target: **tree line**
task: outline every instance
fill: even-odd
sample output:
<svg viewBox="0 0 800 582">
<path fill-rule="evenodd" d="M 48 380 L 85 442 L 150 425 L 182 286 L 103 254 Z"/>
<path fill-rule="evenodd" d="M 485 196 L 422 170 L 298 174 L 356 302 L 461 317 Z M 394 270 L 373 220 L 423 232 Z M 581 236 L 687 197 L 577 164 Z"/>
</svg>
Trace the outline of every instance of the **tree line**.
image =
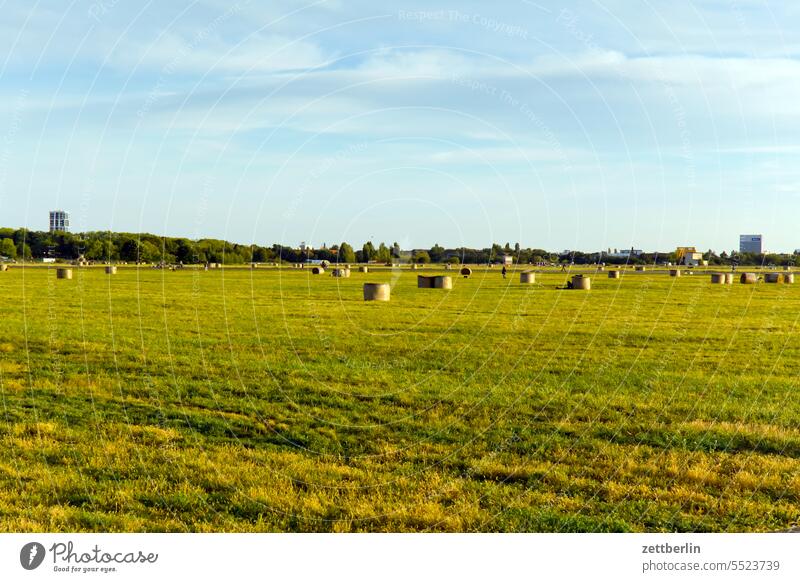
<svg viewBox="0 0 800 582">
<path fill-rule="evenodd" d="M 446 248 L 436 244 L 428 249 L 402 250 L 397 242 L 391 244 L 366 242 L 357 250 L 347 242 L 317 249 L 300 249 L 278 244 L 270 246 L 236 244 L 224 240 L 210 239 L 193 240 L 186 238 L 130 233 L 98 232 L 77 233 L 32 231 L 25 229 L 0 228 L 0 256 L 13 260 L 36 260 L 49 259 L 71 261 L 81 257 L 94 262 L 165 263 L 201 264 L 210 263 L 235 264 L 275 262 L 297 263 L 311 260 L 347 263 L 368 262 L 464 263 L 473 264 L 496 262 L 504 255 L 512 255 L 516 264 L 588 264 L 602 262 L 610 264 L 649 264 L 675 261 L 675 252 L 647 253 L 630 257 L 614 257 L 602 252 L 587 253 L 575 251 L 555 253 L 540 249 L 523 248 L 518 244 L 497 244 L 481 249 L 463 247 Z M 739 253 L 734 251 L 717 254 L 710 250 L 703 254 L 710 265 L 794 265 L 795 255 Z"/>
</svg>

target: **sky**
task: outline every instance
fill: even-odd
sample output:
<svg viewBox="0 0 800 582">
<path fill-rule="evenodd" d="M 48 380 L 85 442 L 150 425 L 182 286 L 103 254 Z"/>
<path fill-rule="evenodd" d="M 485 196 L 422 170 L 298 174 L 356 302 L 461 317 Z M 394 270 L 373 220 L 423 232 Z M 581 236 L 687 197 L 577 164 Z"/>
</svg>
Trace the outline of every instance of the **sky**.
<svg viewBox="0 0 800 582">
<path fill-rule="evenodd" d="M 264 244 L 399 242 L 402 247 L 487 247 L 495 241 L 551 250 L 629 248 L 664 251 L 683 244 L 719 251 L 737 248 L 739 234 L 762 233 L 768 251 L 792 251 L 800 246 L 795 220 L 800 201 L 800 3 L 757 0 L 650 1 L 367 1 L 222 1 L 0 1 L 0 225 L 46 230 L 48 209 L 68 210 L 74 231 L 113 230 Z"/>
</svg>

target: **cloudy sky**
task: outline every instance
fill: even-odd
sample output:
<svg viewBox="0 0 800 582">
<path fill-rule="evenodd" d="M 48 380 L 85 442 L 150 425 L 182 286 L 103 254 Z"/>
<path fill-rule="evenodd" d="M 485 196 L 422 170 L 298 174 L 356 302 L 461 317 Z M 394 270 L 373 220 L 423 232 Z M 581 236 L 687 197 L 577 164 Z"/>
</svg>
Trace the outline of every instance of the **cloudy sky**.
<svg viewBox="0 0 800 582">
<path fill-rule="evenodd" d="M 768 250 L 800 249 L 796 219 L 800 198 L 800 3 L 757 0 L 608 1 L 382 2 L 376 0 L 139 2 L 114 0 L 66 1 L 0 1 L 0 225 L 46 229 L 48 209 L 70 210 L 74 230 L 118 230 L 263 243 L 398 241 L 403 247 L 481 245 L 510 242 L 553 250 L 617 248 L 669 249 L 686 243 L 719 251 L 736 247 L 739 233 L 763 233 Z"/>
</svg>

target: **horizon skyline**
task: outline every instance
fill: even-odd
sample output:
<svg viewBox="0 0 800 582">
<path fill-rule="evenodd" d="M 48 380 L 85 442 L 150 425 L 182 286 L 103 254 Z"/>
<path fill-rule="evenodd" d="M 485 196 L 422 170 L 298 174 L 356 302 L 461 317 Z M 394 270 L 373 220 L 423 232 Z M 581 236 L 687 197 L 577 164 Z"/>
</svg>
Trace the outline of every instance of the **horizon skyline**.
<svg viewBox="0 0 800 582">
<path fill-rule="evenodd" d="M 438 244 L 447 249 L 451 249 L 463 247 L 477 249 L 491 248 L 492 244 L 497 244 L 504 246 L 507 242 L 513 248 L 515 244 L 519 243 L 522 249 L 538 249 L 550 252 L 559 252 L 563 251 L 588 253 L 634 250 L 641 250 L 645 253 L 662 252 L 666 249 L 648 249 L 638 245 L 634 245 L 630 247 L 608 246 L 594 250 L 583 250 L 578 248 L 554 250 L 542 246 L 525 244 L 519 241 L 508 241 L 499 242 L 495 241 L 487 245 L 483 242 L 481 246 L 457 245 L 442 244 L 439 240 L 431 244 L 415 245 L 406 248 L 401 244 L 401 250 L 429 249 Z M 368 242 L 391 245 L 395 240 L 381 240 L 374 238 L 361 241 L 349 240 L 343 240 L 332 242 L 325 240 L 315 244 L 302 240 L 291 244 L 274 241 L 270 242 L 241 242 L 235 239 L 220 239 L 230 243 L 243 245 L 252 244 L 267 247 L 277 244 L 299 249 L 301 244 L 307 244 L 313 249 L 336 246 L 343 242 L 350 244 L 357 250 L 362 245 Z M 192 237 L 182 234 L 172 234 L 143 231 L 135 231 L 100 229 L 85 229 L 77 232 L 71 229 L 65 232 L 76 234 L 92 232 L 107 232 L 133 234 L 146 234 L 171 238 L 184 238 L 191 240 L 213 239 L 217 237 L 209 236 Z M 674 247 L 693 246 L 700 252 L 711 250 L 718 254 L 732 250 L 738 252 L 737 247 L 718 249 L 692 244 L 678 244 Z M 761 254 L 793 254 L 800 249 L 799 245 L 792 250 L 786 249 L 776 250 L 764 249 Z M 21 226 L 17 227 L 2 226 L 1 228 L 26 228 L 31 231 L 48 232 L 50 229 L 41 229 Z M 764 235 L 757 233 L 741 233 L 738 237 L 761 236 L 763 245 Z M 69 218 L 71 214 L 69 210 L 59 209 L 58 212 L 66 212 Z"/>
<path fill-rule="evenodd" d="M 800 198 L 800 122 L 795 113 L 800 91 L 800 6 L 702 1 L 668 8 L 612 1 L 603 4 L 569 0 L 554 8 L 524 1 L 490 6 L 474 1 L 380 3 L 277 0 L 269 5 L 202 0 L 189 6 L 174 1 L 142 6 L 80 0 L 66 8 L 11 0 L 0 29 L 0 212 L 6 222 L 33 226 L 50 206 L 72 207 L 73 228 L 184 233 L 188 236 L 257 241 L 267 232 L 277 241 L 368 240 L 380 232 L 406 246 L 420 246 L 448 231 L 451 245 L 473 247 L 500 236 L 553 248 L 671 248 L 695 239 L 703 248 L 727 248 L 737 232 L 762 231 L 775 249 L 795 249 L 792 205 Z"/>
</svg>

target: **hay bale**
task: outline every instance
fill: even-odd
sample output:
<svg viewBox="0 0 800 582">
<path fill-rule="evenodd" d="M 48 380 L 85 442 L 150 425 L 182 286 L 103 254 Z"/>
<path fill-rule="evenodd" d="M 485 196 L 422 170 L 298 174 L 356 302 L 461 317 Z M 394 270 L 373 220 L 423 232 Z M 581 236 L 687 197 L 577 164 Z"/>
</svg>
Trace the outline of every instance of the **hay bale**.
<svg viewBox="0 0 800 582">
<path fill-rule="evenodd" d="M 468 278 L 472 274 L 472 270 L 471 269 L 467 267 L 463 267 L 460 271 L 460 273 L 464 278 Z"/>
<path fill-rule="evenodd" d="M 777 273 L 766 273 L 764 276 L 764 281 L 767 283 L 778 283 L 780 279 L 780 275 Z"/>
<path fill-rule="evenodd" d="M 727 283 L 727 275 L 722 273 L 711 273 L 711 284 L 721 284 L 723 285 Z"/>
<path fill-rule="evenodd" d="M 437 276 L 433 278 L 433 288 L 440 289 L 449 290 L 453 288 L 452 278 L 449 276 Z"/>
<path fill-rule="evenodd" d="M 645 266 L 639 265 L 638 264 L 635 268 L 636 271 L 643 272 L 646 270 Z"/>
<path fill-rule="evenodd" d="M 315 275 L 319 275 L 324 274 L 325 271 L 323 267 L 316 266 L 311 269 L 312 274 Z"/>
<path fill-rule="evenodd" d="M 608 278 L 611 279 L 620 279 L 622 273 L 618 270 L 610 270 L 608 273 Z"/>
<path fill-rule="evenodd" d="M 431 276 L 426 276 L 419 275 L 417 278 L 417 284 L 418 288 L 433 288 L 433 285 L 435 277 Z"/>
<path fill-rule="evenodd" d="M 4 272 L 8 271 L 8 265 L 2 264 L 0 266 L 0 272 Z"/>
<path fill-rule="evenodd" d="M 66 268 L 57 268 L 57 279 L 62 279 L 71 280 L 73 277 L 73 273 L 72 269 Z"/>
<path fill-rule="evenodd" d="M 106 266 L 105 269 L 105 273 L 109 275 L 116 275 L 117 273 L 117 267 L 115 266 Z"/>
<path fill-rule="evenodd" d="M 783 277 L 783 282 L 786 284 L 793 284 L 794 282 L 794 274 L 792 273 L 785 273 Z"/>
<path fill-rule="evenodd" d="M 535 272 L 531 271 L 525 271 L 520 274 L 520 284 L 530 284 L 535 283 Z"/>
<path fill-rule="evenodd" d="M 582 290 L 591 290 L 591 278 L 583 275 L 576 275 L 572 277 L 572 288 Z"/>
<path fill-rule="evenodd" d="M 669 273 L 671 277 L 680 277 L 681 275 L 681 271 L 678 269 L 671 269 Z"/>
<path fill-rule="evenodd" d="M 450 270 L 452 269 L 452 265 L 448 263 L 444 266 L 445 270 Z"/>
<path fill-rule="evenodd" d="M 333 268 L 331 275 L 334 277 L 341 277 L 346 278 L 350 277 L 350 270 L 345 268 L 335 268 L 334 270 Z"/>
<path fill-rule="evenodd" d="M 791 269 L 791 267 L 787 265 L 788 266 L 784 266 L 784 271 L 790 271 Z"/>
<path fill-rule="evenodd" d="M 756 273 L 743 273 L 740 278 L 740 284 L 756 284 L 758 280 L 758 277 Z"/>
<path fill-rule="evenodd" d="M 725 276 L 725 284 L 732 285 L 733 283 L 733 273 L 726 273 Z"/>
<path fill-rule="evenodd" d="M 385 283 L 365 283 L 363 286 L 363 296 L 365 301 L 390 301 L 391 288 L 389 284 Z"/>
<path fill-rule="evenodd" d="M 369 268 L 366 266 L 360 266 L 359 268 L 359 272 L 363 273 L 367 273 L 369 272 Z"/>
<path fill-rule="evenodd" d="M 598 272 L 602 272 L 605 271 L 605 267 L 601 265 L 597 269 Z"/>
</svg>

